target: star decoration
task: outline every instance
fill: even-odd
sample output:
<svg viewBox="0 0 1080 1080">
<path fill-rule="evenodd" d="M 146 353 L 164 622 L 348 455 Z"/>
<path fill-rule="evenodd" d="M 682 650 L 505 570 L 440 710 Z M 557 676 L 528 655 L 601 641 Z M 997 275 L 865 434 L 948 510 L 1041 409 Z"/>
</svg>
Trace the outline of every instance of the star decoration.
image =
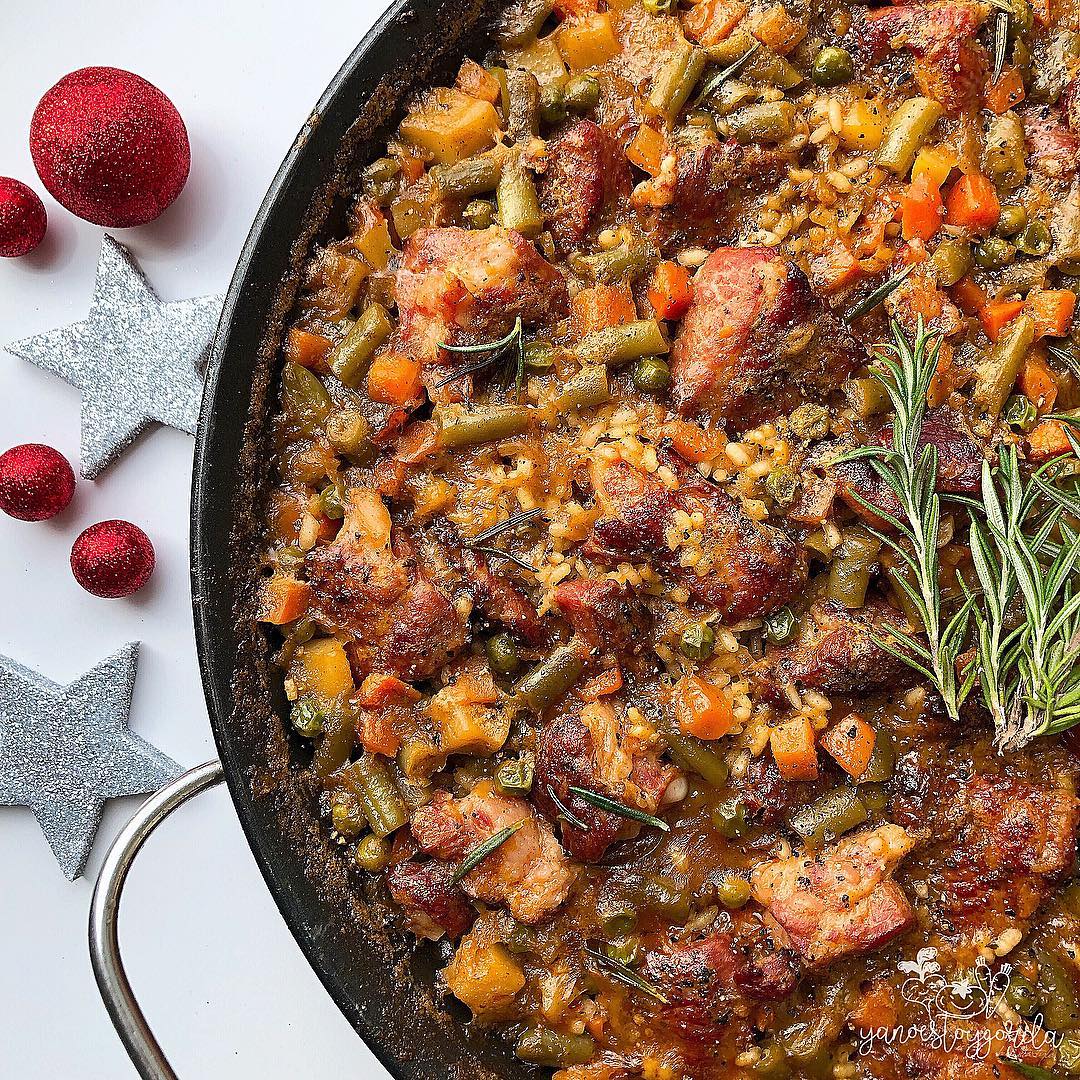
<svg viewBox="0 0 1080 1080">
<path fill-rule="evenodd" d="M 139 644 L 130 643 L 67 686 L 60 686 L 0 655 L 0 805 L 19 805 L 31 808 L 68 880 L 73 880 L 82 873 L 107 799 L 151 792 L 180 775 L 179 765 L 127 729 Z"/>
<path fill-rule="evenodd" d="M 222 305 L 222 297 L 205 297 L 164 303 L 159 300 L 128 250 L 107 234 L 103 237 L 90 313 L 86 320 L 7 345 L 6 350 L 64 379 L 81 390 L 81 474 L 89 480 L 97 476 L 153 421 L 195 433 L 202 394 L 201 369 L 213 338 Z"/>
</svg>

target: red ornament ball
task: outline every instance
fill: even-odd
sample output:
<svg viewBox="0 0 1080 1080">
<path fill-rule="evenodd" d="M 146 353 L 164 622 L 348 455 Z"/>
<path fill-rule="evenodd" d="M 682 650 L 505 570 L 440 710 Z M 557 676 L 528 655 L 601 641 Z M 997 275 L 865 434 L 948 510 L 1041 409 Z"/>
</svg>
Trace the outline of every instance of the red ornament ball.
<svg viewBox="0 0 1080 1080">
<path fill-rule="evenodd" d="M 153 545 L 145 533 L 135 525 L 122 520 L 107 520 L 90 526 L 74 541 L 70 560 L 73 573 L 80 585 L 95 596 L 109 598 L 130 596 L 146 584 L 154 570 L 155 556 Z"/>
<path fill-rule="evenodd" d="M 32 251 L 41 243 L 47 229 L 47 216 L 45 208 L 39 196 L 25 184 L 12 178 L 0 177 L 0 256 L 12 258 L 19 257 Z"/>
<path fill-rule="evenodd" d="M 133 227 L 154 220 L 177 198 L 186 183 L 190 167 L 190 148 L 185 124 L 171 101 L 155 86 L 133 73 L 110 67 L 86 67 L 64 77 L 43 96 L 33 115 L 29 143 L 35 167 L 48 191 L 69 211 L 95 224 L 113 228 Z"/>
<path fill-rule="evenodd" d="M 0 456 L 0 510 L 12 517 L 26 521 L 39 521 L 51 518 L 66 508 L 72 500 L 76 483 L 73 471 L 65 457 L 52 447 L 42 444 L 24 444 L 12 448 Z"/>
</svg>

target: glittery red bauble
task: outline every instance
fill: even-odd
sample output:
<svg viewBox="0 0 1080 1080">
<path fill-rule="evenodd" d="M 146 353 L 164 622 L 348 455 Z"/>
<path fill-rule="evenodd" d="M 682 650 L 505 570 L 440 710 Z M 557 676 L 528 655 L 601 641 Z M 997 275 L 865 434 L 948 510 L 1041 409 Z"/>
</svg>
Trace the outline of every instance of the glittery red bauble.
<svg viewBox="0 0 1080 1080">
<path fill-rule="evenodd" d="M 29 143 L 35 167 L 48 191 L 71 212 L 98 225 L 114 228 L 137 226 L 155 219 L 180 195 L 190 171 L 190 148 L 185 125 L 174 105 L 159 89 L 133 73 L 110 67 L 86 67 L 64 77 L 43 96 L 33 115 Z"/>
<path fill-rule="evenodd" d="M 51 518 L 66 508 L 72 500 L 76 483 L 73 471 L 65 457 L 53 448 L 43 444 L 24 444 L 12 448 L 0 456 L 0 510 L 12 517 L 26 521 L 39 521 Z"/>
<path fill-rule="evenodd" d="M 13 258 L 24 255 L 35 249 L 44 237 L 47 226 L 46 210 L 41 200 L 33 190 L 18 180 L 0 176 L 0 256 Z"/>
<path fill-rule="evenodd" d="M 153 545 L 145 533 L 135 525 L 122 520 L 108 520 L 90 526 L 76 539 L 71 552 L 71 567 L 76 580 L 89 592 L 100 597 L 113 598 L 131 595 L 144 586 L 154 570 L 155 556 Z"/>
</svg>

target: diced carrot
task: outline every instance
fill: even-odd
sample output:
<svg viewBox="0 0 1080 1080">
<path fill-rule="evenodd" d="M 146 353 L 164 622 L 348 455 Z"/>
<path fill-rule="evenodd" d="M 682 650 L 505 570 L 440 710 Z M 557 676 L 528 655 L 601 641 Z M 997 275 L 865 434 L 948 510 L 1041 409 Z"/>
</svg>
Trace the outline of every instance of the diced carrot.
<svg viewBox="0 0 1080 1080">
<path fill-rule="evenodd" d="M 1013 320 L 1022 312 L 1024 305 L 1023 301 L 1013 300 L 1009 301 L 997 301 L 987 304 L 978 314 L 984 331 L 991 341 L 997 341 L 1003 328 Z"/>
<path fill-rule="evenodd" d="M 263 582 L 259 611 L 259 621 L 279 625 L 292 622 L 304 615 L 309 607 L 311 590 L 309 584 L 283 575 L 276 575 Z"/>
<path fill-rule="evenodd" d="M 285 345 L 285 360 L 310 368 L 324 360 L 333 346 L 330 340 L 320 335 L 293 327 L 288 332 Z"/>
<path fill-rule="evenodd" d="M 1076 306 L 1077 298 L 1073 291 L 1066 289 L 1032 291 L 1029 295 L 1027 303 L 1034 320 L 1036 338 L 1065 336 L 1070 330 Z"/>
<path fill-rule="evenodd" d="M 723 433 L 705 430 L 691 422 L 675 420 L 667 428 L 667 434 L 671 441 L 672 447 L 683 459 L 692 464 L 697 464 L 715 457 L 728 445 Z"/>
<path fill-rule="evenodd" d="M 986 177 L 977 173 L 970 173 L 962 176 L 953 184 L 946 199 L 946 220 L 948 224 L 968 229 L 973 233 L 981 235 L 990 232 L 996 225 L 1000 216 L 1000 203 L 994 184 Z"/>
<path fill-rule="evenodd" d="M 360 741 L 368 752 L 391 757 L 396 755 L 402 744 L 402 739 L 396 728 L 397 717 L 389 710 L 380 708 L 373 711 L 362 711 L 359 724 Z"/>
<path fill-rule="evenodd" d="M 410 357 L 398 352 L 388 351 L 377 355 L 372 361 L 367 378 L 367 392 L 371 400 L 386 404 L 402 406 L 419 398 L 422 392 L 421 365 Z"/>
<path fill-rule="evenodd" d="M 501 93 L 501 88 L 497 79 L 482 66 L 470 58 L 466 58 L 462 64 L 455 82 L 455 87 L 467 95 L 494 104 L 499 100 Z"/>
<path fill-rule="evenodd" d="M 848 1023 L 858 1032 L 866 1032 L 894 1027 L 897 1023 L 898 1013 L 896 994 L 889 982 L 884 979 L 877 979 L 866 989 L 860 993 L 858 1002 L 848 1016 Z"/>
<path fill-rule="evenodd" d="M 612 326 L 624 325 L 637 319 L 636 307 L 627 286 L 598 285 L 580 291 L 574 296 L 571 306 L 571 324 L 574 332 L 582 335 Z"/>
<path fill-rule="evenodd" d="M 404 181 L 407 186 L 416 182 L 424 174 L 425 164 L 423 158 L 417 155 L 413 154 L 402 148 L 395 155 L 398 164 Z"/>
<path fill-rule="evenodd" d="M 790 781 L 813 780 L 818 778 L 819 770 L 814 729 L 807 717 L 796 717 L 772 729 L 770 736 L 770 746 L 782 779 Z"/>
<path fill-rule="evenodd" d="M 865 772 L 872 755 L 876 739 L 876 732 L 859 714 L 852 713 L 829 729 L 821 738 L 821 745 L 850 776 L 858 778 Z"/>
<path fill-rule="evenodd" d="M 1054 406 L 1059 388 L 1057 379 L 1053 371 L 1044 359 L 1036 353 L 1027 355 L 1017 381 L 1017 385 L 1020 390 L 1035 406 L 1040 413 L 1050 411 Z"/>
<path fill-rule="evenodd" d="M 943 203 L 939 192 L 923 174 L 911 183 L 906 192 L 901 198 L 901 235 L 906 240 L 918 239 L 924 242 L 929 240 L 938 232 L 942 223 Z"/>
<path fill-rule="evenodd" d="M 677 688 L 681 701 L 679 712 L 680 728 L 686 733 L 705 740 L 717 739 L 726 734 L 735 723 L 731 700 L 726 691 L 696 676 L 688 676 L 680 681 Z"/>
<path fill-rule="evenodd" d="M 692 299 L 693 293 L 690 274 L 685 268 L 672 261 L 663 261 L 657 265 L 648 288 L 647 297 L 657 317 L 661 319 L 680 319 L 686 312 Z"/>
<path fill-rule="evenodd" d="M 811 281 L 816 291 L 827 293 L 835 292 L 855 282 L 863 275 L 863 271 L 854 255 L 842 240 L 834 238 L 823 251 L 810 260 L 809 268 Z"/>
<path fill-rule="evenodd" d="M 382 708 L 389 705 L 407 705 L 421 699 L 421 693 L 408 683 L 392 675 L 384 673 L 372 673 L 364 679 L 359 689 L 358 702 L 363 708 L 371 709 Z"/>
<path fill-rule="evenodd" d="M 556 0 L 554 8 L 555 14 L 562 20 L 598 13 L 600 9 L 599 0 Z"/>
<path fill-rule="evenodd" d="M 683 16 L 683 28 L 687 36 L 706 48 L 717 45 L 728 37 L 750 9 L 748 5 L 738 0 L 701 0 Z"/>
<path fill-rule="evenodd" d="M 664 137 L 654 129 L 645 125 L 640 125 L 626 149 L 626 157 L 632 164 L 653 176 L 658 175 L 666 148 Z"/>
<path fill-rule="evenodd" d="M 1022 76 L 1018 68 L 1012 67 L 1003 72 L 998 81 L 989 86 L 984 96 L 984 100 L 986 108 L 999 115 L 1011 109 L 1024 100 L 1025 90 Z"/>
<path fill-rule="evenodd" d="M 970 316 L 976 315 L 986 305 L 986 296 L 984 291 L 970 276 L 966 276 L 952 287 L 952 296 L 954 301 L 964 314 Z"/>
<path fill-rule="evenodd" d="M 601 672 L 584 683 L 579 691 L 585 701 L 594 701 L 602 697 L 618 692 L 622 687 L 624 682 L 621 669 L 617 666 Z"/>
<path fill-rule="evenodd" d="M 1071 446 L 1063 424 L 1055 420 L 1043 420 L 1027 436 L 1030 459 L 1035 462 L 1043 462 L 1071 451 Z"/>
</svg>

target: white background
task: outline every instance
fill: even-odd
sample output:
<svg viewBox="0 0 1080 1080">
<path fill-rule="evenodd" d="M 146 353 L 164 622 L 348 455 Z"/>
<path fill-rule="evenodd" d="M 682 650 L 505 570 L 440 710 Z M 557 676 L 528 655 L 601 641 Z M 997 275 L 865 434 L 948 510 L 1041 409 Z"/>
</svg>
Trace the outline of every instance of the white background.
<svg viewBox="0 0 1080 1080">
<path fill-rule="evenodd" d="M 0 259 L 0 344 L 86 317 L 101 231 L 67 213 L 47 196 L 33 169 L 26 141 L 33 109 L 42 94 L 65 73 L 89 65 L 113 65 L 139 73 L 169 94 L 187 123 L 192 149 L 191 177 L 180 199 L 156 223 L 115 234 L 130 247 L 164 300 L 224 291 L 253 215 L 280 160 L 323 89 L 378 12 L 378 0 L 0 0 L 0 173 L 31 183 L 47 204 L 50 231 L 41 249 L 20 260 Z M 386 1075 L 341 1016 L 303 959 L 266 891 L 222 788 L 183 808 L 156 834 L 133 868 L 121 914 L 121 940 L 131 979 L 181 1080 L 236 1078 L 382 1077 Z M 71 508 L 49 523 L 27 524 L 0 516 L 0 651 L 60 682 L 69 681 L 131 639 L 143 642 L 131 726 L 186 768 L 215 756 L 196 665 L 188 581 L 188 505 L 193 439 L 174 430 L 156 429 L 141 439 L 94 483 L 80 482 Z M 87 958 L 86 922 L 92 882 L 109 841 L 139 803 L 123 799 L 108 806 L 83 879 L 66 883 L 29 810 L 0 807 L 0 1076 L 5 1080 L 124 1080 L 135 1075 L 100 1003 Z M 51 443 L 77 463 L 79 442 L 78 391 L 0 351 L 0 450 L 29 440 Z M 68 570 L 69 545 L 84 526 L 117 516 L 145 527 L 157 548 L 158 568 L 148 588 L 130 600 L 99 600 L 81 591 Z"/>
</svg>

